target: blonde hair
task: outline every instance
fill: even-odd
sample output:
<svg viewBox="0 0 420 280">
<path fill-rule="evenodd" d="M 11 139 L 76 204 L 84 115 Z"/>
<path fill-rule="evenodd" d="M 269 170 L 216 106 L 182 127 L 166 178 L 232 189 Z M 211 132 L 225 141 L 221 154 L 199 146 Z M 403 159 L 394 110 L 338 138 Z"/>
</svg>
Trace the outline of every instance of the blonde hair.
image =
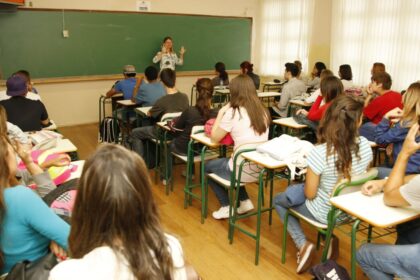
<svg viewBox="0 0 420 280">
<path fill-rule="evenodd" d="M 420 82 L 415 82 L 410 85 L 406 92 L 403 96 L 403 112 L 401 120 L 401 126 L 406 127 L 411 127 L 412 124 L 417 123 L 419 118 L 420 112 Z"/>
</svg>

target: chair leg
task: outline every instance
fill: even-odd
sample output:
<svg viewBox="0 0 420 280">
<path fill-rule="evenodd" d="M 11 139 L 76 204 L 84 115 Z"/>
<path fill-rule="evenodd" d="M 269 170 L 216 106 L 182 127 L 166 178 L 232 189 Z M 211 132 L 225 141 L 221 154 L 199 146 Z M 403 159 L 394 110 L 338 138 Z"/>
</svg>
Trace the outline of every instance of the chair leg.
<svg viewBox="0 0 420 280">
<path fill-rule="evenodd" d="M 260 238 L 261 216 L 261 212 L 263 197 L 264 188 L 263 183 L 263 177 L 265 172 L 266 174 L 266 172 L 265 168 L 260 171 L 259 180 L 259 190 L 258 197 L 257 216 L 257 220 L 256 239 L 256 248 L 255 261 L 255 265 L 258 265 L 259 261 Z"/>
<path fill-rule="evenodd" d="M 317 235 L 316 250 L 319 250 L 320 246 L 321 238 L 321 232 L 318 231 Z"/>
<path fill-rule="evenodd" d="M 367 241 L 369 243 L 371 242 L 372 236 L 372 231 L 373 227 L 369 224 L 368 230 Z"/>
<path fill-rule="evenodd" d="M 351 238 L 351 277 L 352 279 L 356 279 L 356 233 L 358 229 L 360 222 L 360 220 L 356 220 L 353 225 L 352 227 Z"/>
<path fill-rule="evenodd" d="M 284 219 L 283 228 L 282 245 L 282 254 L 281 261 L 284 265 L 286 258 L 286 250 L 287 232 L 287 228 L 288 222 L 289 212 L 287 209 Z"/>
<path fill-rule="evenodd" d="M 269 208 L 270 206 L 269 215 L 269 225 L 273 224 L 272 223 L 272 219 L 273 201 L 273 197 L 274 177 L 274 171 L 272 170 L 269 171 L 270 175 L 269 174 L 270 182 L 270 191 Z"/>
</svg>

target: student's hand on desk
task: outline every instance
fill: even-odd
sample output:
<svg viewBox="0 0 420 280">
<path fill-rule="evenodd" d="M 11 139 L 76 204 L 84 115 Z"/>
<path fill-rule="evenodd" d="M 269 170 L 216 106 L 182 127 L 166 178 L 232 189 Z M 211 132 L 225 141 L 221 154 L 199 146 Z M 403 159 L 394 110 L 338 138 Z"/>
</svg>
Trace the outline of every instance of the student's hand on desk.
<svg viewBox="0 0 420 280">
<path fill-rule="evenodd" d="M 386 113 L 384 117 L 394 123 L 398 122 L 401 118 L 403 114 L 403 110 L 397 107 L 393 109 L 387 113 Z"/>
<path fill-rule="evenodd" d="M 379 180 L 374 180 L 367 182 L 362 186 L 361 190 L 362 194 L 369 196 L 381 192 L 383 188 L 383 182 Z"/>
<path fill-rule="evenodd" d="M 63 166 L 67 166 L 70 164 L 71 160 L 68 154 L 66 154 L 62 153 L 64 154 L 59 154 L 57 157 L 47 161 L 43 162 L 40 166 L 41 168 L 46 169 L 53 166 L 58 166 L 56 167 Z"/>
<path fill-rule="evenodd" d="M 308 115 L 308 111 L 307 111 L 304 109 L 300 109 L 296 112 L 296 116 L 297 115 L 301 114 L 307 116 Z"/>
<path fill-rule="evenodd" d="M 53 241 L 51 241 L 50 245 L 50 249 L 52 253 L 54 253 L 55 256 L 61 260 L 63 260 L 67 259 L 67 252 L 61 247 L 56 243 Z"/>
<path fill-rule="evenodd" d="M 420 149 L 420 143 L 417 143 L 416 141 L 416 137 L 419 131 L 419 124 L 415 123 L 410 129 L 403 144 L 400 154 L 404 154 L 408 156 L 410 156 Z"/>
</svg>

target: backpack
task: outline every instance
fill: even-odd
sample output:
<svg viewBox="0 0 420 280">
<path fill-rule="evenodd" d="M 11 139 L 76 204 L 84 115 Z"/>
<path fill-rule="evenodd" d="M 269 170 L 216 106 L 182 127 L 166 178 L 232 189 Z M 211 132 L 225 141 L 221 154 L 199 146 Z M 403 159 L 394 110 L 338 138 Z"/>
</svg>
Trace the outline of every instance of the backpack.
<svg viewBox="0 0 420 280">
<path fill-rule="evenodd" d="M 348 273 L 345 268 L 337 264 L 335 261 L 331 260 L 327 260 L 326 262 L 319 264 L 315 266 L 310 269 L 310 273 L 315 276 L 314 277 L 313 279 L 324 280 L 350 280 L 349 274 Z"/>
<path fill-rule="evenodd" d="M 120 132 L 120 127 L 118 121 L 111 117 L 107 117 L 102 120 L 102 121 L 99 128 L 99 142 L 103 142 L 114 143 L 118 141 Z"/>
<path fill-rule="evenodd" d="M 43 198 L 44 202 L 61 218 L 69 224 L 70 224 L 70 219 L 73 209 L 77 193 L 78 179 L 73 179 L 62 184 L 55 189 L 50 192 L 45 196 Z"/>
</svg>

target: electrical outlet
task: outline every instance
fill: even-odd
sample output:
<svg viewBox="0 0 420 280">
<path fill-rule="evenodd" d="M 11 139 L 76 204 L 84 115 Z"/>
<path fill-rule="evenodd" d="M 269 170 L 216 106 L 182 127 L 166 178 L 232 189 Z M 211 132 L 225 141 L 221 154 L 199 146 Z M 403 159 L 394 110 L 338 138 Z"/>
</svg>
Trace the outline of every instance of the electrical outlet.
<svg viewBox="0 0 420 280">
<path fill-rule="evenodd" d="M 67 30 L 63 30 L 63 36 L 64 38 L 68 38 L 69 36 L 69 31 Z"/>
</svg>

